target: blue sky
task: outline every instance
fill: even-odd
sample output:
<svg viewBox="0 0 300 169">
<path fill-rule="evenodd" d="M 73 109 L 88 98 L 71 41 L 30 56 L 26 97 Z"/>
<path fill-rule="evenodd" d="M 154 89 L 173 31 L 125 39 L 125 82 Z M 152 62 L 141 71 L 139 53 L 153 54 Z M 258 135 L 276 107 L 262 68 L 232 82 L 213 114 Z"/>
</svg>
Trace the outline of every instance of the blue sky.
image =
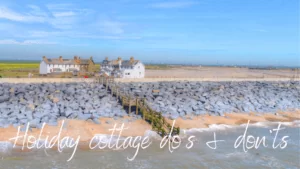
<svg viewBox="0 0 300 169">
<path fill-rule="evenodd" d="M 300 66 L 299 35 L 299 0 L 176 0 L 172 1 L 152 0 L 117 0 L 87 1 L 77 0 L 67 1 L 45 0 L 41 2 L 32 0 L 13 1 L 0 0 L 0 59 L 22 59 L 39 60 L 44 55 L 50 58 L 61 56 L 69 58 L 75 55 L 83 57 L 93 56 L 95 61 L 100 61 L 105 57 L 116 58 L 120 56 L 125 59 L 133 56 L 145 62 L 164 63 L 176 63 L 248 65 L 269 65 Z"/>
</svg>

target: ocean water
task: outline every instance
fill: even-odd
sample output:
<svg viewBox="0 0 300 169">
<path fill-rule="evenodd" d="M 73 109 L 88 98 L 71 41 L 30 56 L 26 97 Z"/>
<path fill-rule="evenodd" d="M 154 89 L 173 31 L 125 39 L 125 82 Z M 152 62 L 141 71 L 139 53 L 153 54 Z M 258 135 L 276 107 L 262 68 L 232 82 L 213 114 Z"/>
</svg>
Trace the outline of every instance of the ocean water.
<svg viewBox="0 0 300 169">
<path fill-rule="evenodd" d="M 5 142 L 1 145 L 0 169 L 21 169 L 39 169 L 43 168 L 56 169 L 64 168 L 81 169 L 103 168 L 104 169 L 160 169 L 205 168 L 217 169 L 224 168 L 242 169 L 249 168 L 260 168 L 264 169 L 269 168 L 284 168 L 293 169 L 300 168 L 300 121 L 281 123 L 281 130 L 276 133 L 279 123 L 258 123 L 250 125 L 233 126 L 221 125 L 213 125 L 208 129 L 192 129 L 181 132 L 181 142 L 180 147 L 171 153 L 167 143 L 164 148 L 160 148 L 160 140 L 153 137 L 151 146 L 144 150 L 140 150 L 134 161 L 127 160 L 127 157 L 132 157 L 136 149 L 114 150 L 78 150 L 71 162 L 66 162 L 71 155 L 72 151 L 67 150 L 60 153 L 53 150 L 38 150 L 31 152 L 23 153 L 12 152 L 9 148 L 5 148 Z M 236 141 L 239 141 L 239 136 L 245 135 L 247 137 L 240 137 L 250 142 L 244 144 L 250 148 L 245 152 L 243 148 L 243 142 L 237 147 L 234 146 Z M 265 146 L 262 141 L 261 144 L 256 143 L 257 147 L 251 147 L 253 139 L 264 140 Z M 214 140 L 214 134 L 217 141 L 216 145 L 206 143 Z M 188 150 L 185 145 L 191 145 L 189 139 L 193 142 L 193 146 Z M 273 141 L 275 147 L 281 142 L 282 150 L 279 145 L 277 148 L 273 148 Z M 273 138 L 277 135 L 275 142 Z M 246 127 L 248 132 L 245 133 Z"/>
</svg>

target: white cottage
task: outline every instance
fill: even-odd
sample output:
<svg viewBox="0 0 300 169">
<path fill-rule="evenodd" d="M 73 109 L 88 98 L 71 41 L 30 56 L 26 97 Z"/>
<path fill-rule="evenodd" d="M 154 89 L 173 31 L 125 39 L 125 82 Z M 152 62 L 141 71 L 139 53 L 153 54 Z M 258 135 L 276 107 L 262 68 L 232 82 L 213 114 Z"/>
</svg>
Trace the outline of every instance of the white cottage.
<svg viewBox="0 0 300 169">
<path fill-rule="evenodd" d="M 103 62 L 102 61 L 100 72 L 102 74 L 104 74 L 108 76 L 112 76 L 120 78 L 144 78 L 145 74 L 145 68 L 144 64 L 140 61 L 138 60 L 134 60 L 133 56 L 132 58 L 131 56 L 130 60 L 122 60 L 120 57 L 116 60 L 109 61 L 107 57 Z"/>
<path fill-rule="evenodd" d="M 80 57 L 74 56 L 74 59 L 63 59 L 61 55 L 57 60 L 57 58 L 53 59 L 48 59 L 44 56 L 43 55 L 43 59 L 40 64 L 39 70 L 40 74 L 47 74 L 59 72 L 88 72 L 92 70 L 93 70 L 94 64 L 92 57 L 89 58 L 91 59 L 81 59 Z"/>
</svg>

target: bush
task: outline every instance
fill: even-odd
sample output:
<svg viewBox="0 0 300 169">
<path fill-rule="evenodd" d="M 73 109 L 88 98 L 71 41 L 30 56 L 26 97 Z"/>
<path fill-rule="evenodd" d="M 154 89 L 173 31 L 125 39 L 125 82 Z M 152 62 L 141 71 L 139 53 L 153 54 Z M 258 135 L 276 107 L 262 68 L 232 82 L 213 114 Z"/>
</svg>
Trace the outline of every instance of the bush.
<svg viewBox="0 0 300 169">
<path fill-rule="evenodd" d="M 2 75 L 0 75 L 0 78 L 2 78 Z"/>
</svg>

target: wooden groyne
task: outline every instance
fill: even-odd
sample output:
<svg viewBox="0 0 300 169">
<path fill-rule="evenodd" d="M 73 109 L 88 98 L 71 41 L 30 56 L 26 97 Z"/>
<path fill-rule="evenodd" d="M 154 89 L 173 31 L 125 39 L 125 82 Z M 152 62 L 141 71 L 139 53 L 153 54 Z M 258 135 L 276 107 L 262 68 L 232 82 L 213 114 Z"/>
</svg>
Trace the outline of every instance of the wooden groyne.
<svg viewBox="0 0 300 169">
<path fill-rule="evenodd" d="M 137 98 L 139 97 L 134 98 L 126 93 L 123 89 L 122 91 L 119 86 L 115 83 L 115 79 L 112 77 L 97 77 L 94 82 L 102 84 L 110 94 L 118 99 L 121 103 L 124 109 L 128 109 L 128 114 L 132 113 L 132 109 L 135 108 L 135 114 L 141 114 L 142 118 L 152 126 L 152 130 L 157 132 L 157 133 L 163 137 L 169 134 L 174 135 L 179 135 L 180 131 L 180 127 L 174 127 L 172 131 L 172 125 L 167 122 L 160 112 L 157 112 L 150 107 L 147 102 L 145 98 Z"/>
</svg>

